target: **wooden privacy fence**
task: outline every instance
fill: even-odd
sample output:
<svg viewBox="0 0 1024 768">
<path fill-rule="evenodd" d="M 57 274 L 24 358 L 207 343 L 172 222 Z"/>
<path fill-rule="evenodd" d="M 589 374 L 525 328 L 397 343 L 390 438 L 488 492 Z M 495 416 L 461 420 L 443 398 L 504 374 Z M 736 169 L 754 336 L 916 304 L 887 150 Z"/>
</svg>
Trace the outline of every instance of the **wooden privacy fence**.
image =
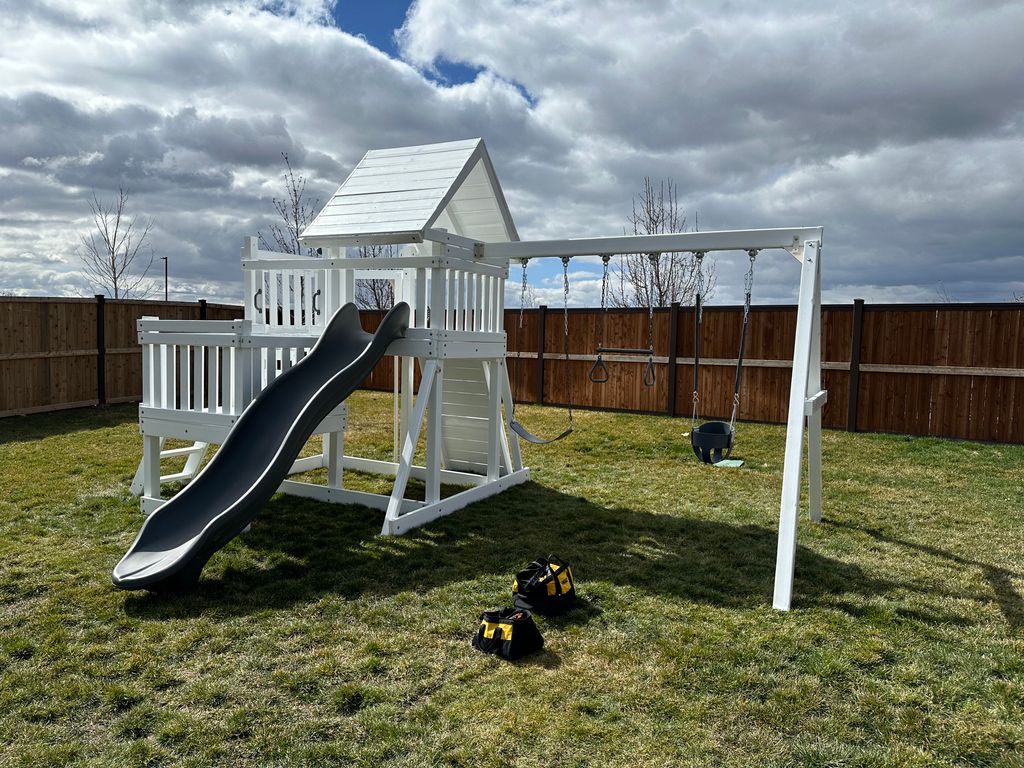
<svg viewBox="0 0 1024 768">
<path fill-rule="evenodd" d="M 141 349 L 137 340 L 136 320 L 145 315 L 171 319 L 233 319 L 241 315 L 241 307 L 206 303 L 205 299 L 194 303 L 126 300 L 108 300 L 98 296 L 92 299 L 18 297 L 0 299 L 0 417 L 100 404 L 137 401 L 141 399 L 142 385 Z"/>
<path fill-rule="evenodd" d="M 859 300 L 850 305 L 826 305 L 822 314 L 823 385 L 830 391 L 823 421 L 832 428 L 1024 443 L 1024 304 L 867 305 Z M 0 298 L 0 416 L 141 399 L 142 375 L 135 321 L 144 315 L 173 319 L 237 319 L 243 314 L 240 306 L 149 301 L 107 301 L 98 299 Z M 611 310 L 604 320 L 605 338 L 601 340 L 602 314 L 599 309 L 569 309 L 569 363 L 563 360 L 562 310 L 542 308 L 523 311 L 506 310 L 511 385 L 517 401 L 562 405 L 570 398 L 579 407 L 689 416 L 692 404 L 693 308 L 675 306 L 654 311 L 655 387 L 643 386 L 644 356 L 605 355 L 610 375 L 607 384 L 594 384 L 587 379 L 598 346 L 630 348 L 647 347 L 647 313 L 643 310 Z M 751 310 L 741 410 L 743 420 L 785 422 L 796 317 L 795 306 L 755 307 Z M 705 308 L 701 368 L 701 411 L 704 416 L 723 418 L 729 414 L 742 311 L 740 307 Z M 386 357 L 365 383 L 370 389 L 392 388 L 392 360 Z M 383 312 L 363 312 L 365 328 L 375 329 Z"/>
<path fill-rule="evenodd" d="M 825 305 L 822 320 L 823 378 L 829 401 L 823 412 L 825 425 L 832 428 L 1024 443 L 1024 304 L 867 305 L 859 300 L 849 305 Z M 597 309 L 569 309 L 569 363 L 564 361 L 562 310 L 543 307 L 524 311 L 508 310 L 505 315 L 511 384 L 516 401 L 564 405 L 571 396 L 574 406 L 689 417 L 692 407 L 694 313 L 692 307 L 675 307 L 654 311 L 655 387 L 643 386 L 644 356 L 605 355 L 610 381 L 601 385 L 587 380 L 597 347 L 647 348 L 647 314 L 645 310 L 611 310 L 605 320 L 605 340 L 601 341 L 602 313 Z M 786 420 L 796 316 L 796 306 L 753 307 L 751 311 L 739 418 L 746 420 L 781 423 Z M 700 374 L 701 414 L 711 418 L 728 418 L 730 411 L 743 308 L 711 306 L 704 310 Z M 392 365 L 388 360 L 377 367 L 367 386 L 382 389 L 391 388 Z M 374 327 L 383 313 L 365 313 L 368 327 Z"/>
</svg>

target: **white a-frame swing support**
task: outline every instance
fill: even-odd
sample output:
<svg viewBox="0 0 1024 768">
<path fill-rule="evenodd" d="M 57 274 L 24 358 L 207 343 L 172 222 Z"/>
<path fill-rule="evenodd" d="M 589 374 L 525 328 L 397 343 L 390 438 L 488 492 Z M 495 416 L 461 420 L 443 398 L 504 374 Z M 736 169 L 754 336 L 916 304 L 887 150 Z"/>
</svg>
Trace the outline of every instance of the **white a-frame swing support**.
<svg viewBox="0 0 1024 768">
<path fill-rule="evenodd" d="M 798 308 L 788 415 L 773 602 L 775 609 L 790 610 L 795 567 L 797 525 L 799 510 L 805 423 L 807 435 L 809 517 L 814 523 L 821 520 L 822 465 L 821 446 L 822 409 L 827 399 L 827 392 L 822 389 L 821 362 L 821 341 L 820 259 L 823 229 L 811 228 L 748 230 L 591 238 L 486 244 L 476 250 L 486 260 L 519 260 L 548 257 L 637 253 L 739 251 L 785 249 L 801 262 Z"/>
</svg>

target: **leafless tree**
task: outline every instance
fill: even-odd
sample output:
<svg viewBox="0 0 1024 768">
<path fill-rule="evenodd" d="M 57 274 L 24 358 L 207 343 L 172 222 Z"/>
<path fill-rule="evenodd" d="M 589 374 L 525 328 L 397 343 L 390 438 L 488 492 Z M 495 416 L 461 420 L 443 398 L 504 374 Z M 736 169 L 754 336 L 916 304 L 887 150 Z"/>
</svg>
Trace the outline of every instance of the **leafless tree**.
<svg viewBox="0 0 1024 768">
<path fill-rule="evenodd" d="M 365 309 L 384 310 L 389 309 L 395 304 L 394 284 L 391 280 L 377 279 L 358 279 L 356 283 L 356 302 L 359 307 Z M 361 246 L 358 251 L 359 258 L 370 258 L 393 257 L 397 255 L 394 245 Z"/>
<path fill-rule="evenodd" d="M 609 298 L 611 305 L 621 307 L 644 306 L 667 306 L 674 302 L 693 303 L 697 285 L 697 262 L 692 253 L 676 252 L 651 256 L 639 253 L 619 255 L 610 265 Z M 637 235 L 658 234 L 687 231 L 687 218 L 678 201 L 676 184 L 669 178 L 654 184 L 650 177 L 645 177 L 642 192 L 634 197 L 632 211 L 626 229 Z M 712 260 L 705 258 L 703 264 L 705 297 L 712 292 L 715 282 L 715 266 Z"/>
<path fill-rule="evenodd" d="M 283 178 L 285 183 L 286 195 L 284 199 L 273 198 L 272 203 L 282 222 L 270 224 L 269 236 L 258 231 L 260 245 L 267 250 L 299 255 L 303 250 L 299 238 L 302 232 L 315 217 L 320 207 L 320 199 L 311 199 L 305 194 L 306 180 L 304 176 L 296 174 L 292 167 L 287 153 L 281 152 L 286 168 Z"/>
<path fill-rule="evenodd" d="M 108 202 L 101 201 L 94 191 L 89 205 L 95 229 L 87 235 L 83 235 L 77 253 L 82 263 L 85 275 L 94 285 L 115 299 L 146 296 L 151 290 L 145 279 L 156 255 L 147 242 L 153 223 L 153 219 L 143 220 L 128 215 L 129 192 L 121 187 L 116 198 Z"/>
<path fill-rule="evenodd" d="M 285 199 L 272 198 L 272 203 L 281 221 L 272 223 L 268 234 L 258 231 L 259 246 L 266 250 L 298 255 L 304 251 L 299 239 L 302 232 L 316 216 L 320 206 L 320 199 L 312 199 L 306 195 L 306 178 L 296 173 L 286 152 L 281 152 L 285 167 L 283 178 L 285 185 Z M 300 277 L 296 284 L 289 284 L 289 294 L 293 296 L 298 293 L 298 306 L 304 306 L 304 301 L 306 289 L 305 278 Z M 269 278 L 264 278 L 266 293 L 270 294 Z M 317 255 L 315 249 L 305 249 L 308 256 Z M 282 280 L 278 275 L 276 289 L 281 290 Z"/>
<path fill-rule="evenodd" d="M 936 285 L 935 291 L 937 300 L 942 303 L 955 303 L 957 300 L 950 292 L 944 282 L 940 281 Z"/>
</svg>

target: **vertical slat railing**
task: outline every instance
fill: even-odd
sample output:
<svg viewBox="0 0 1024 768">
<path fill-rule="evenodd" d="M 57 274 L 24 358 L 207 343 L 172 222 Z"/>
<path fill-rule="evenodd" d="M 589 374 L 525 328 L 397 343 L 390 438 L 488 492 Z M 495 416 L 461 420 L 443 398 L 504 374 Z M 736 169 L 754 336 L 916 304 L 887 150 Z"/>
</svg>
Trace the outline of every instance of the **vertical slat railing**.
<svg viewBox="0 0 1024 768">
<path fill-rule="evenodd" d="M 179 397 L 178 408 L 182 410 L 190 410 L 190 391 L 191 371 L 190 358 L 192 349 L 192 345 L 181 345 L 179 348 L 179 373 L 180 381 L 178 389 Z"/>
<path fill-rule="evenodd" d="M 416 271 L 415 284 L 416 296 L 414 308 L 414 327 L 426 328 L 426 298 L 427 282 L 426 269 L 419 267 Z"/>
<path fill-rule="evenodd" d="M 220 376 L 219 371 L 220 366 L 219 351 L 219 347 L 207 347 L 208 357 L 206 399 L 206 411 L 212 413 L 216 413 L 220 412 L 220 401 L 218 395 L 219 380 Z"/>
<path fill-rule="evenodd" d="M 203 411 L 206 406 L 205 390 L 207 346 L 202 345 L 196 345 L 193 364 L 192 410 L 197 411 Z"/>
<path fill-rule="evenodd" d="M 505 278 L 501 277 L 496 279 L 497 310 L 495 315 L 496 321 L 495 332 L 504 332 L 505 293 Z"/>
<path fill-rule="evenodd" d="M 267 295 L 267 309 L 268 313 L 267 326 L 273 326 L 277 325 L 279 321 L 278 308 L 279 307 L 278 298 L 279 287 L 278 274 L 277 270 L 266 270 L 264 273 L 264 282 Z"/>
</svg>

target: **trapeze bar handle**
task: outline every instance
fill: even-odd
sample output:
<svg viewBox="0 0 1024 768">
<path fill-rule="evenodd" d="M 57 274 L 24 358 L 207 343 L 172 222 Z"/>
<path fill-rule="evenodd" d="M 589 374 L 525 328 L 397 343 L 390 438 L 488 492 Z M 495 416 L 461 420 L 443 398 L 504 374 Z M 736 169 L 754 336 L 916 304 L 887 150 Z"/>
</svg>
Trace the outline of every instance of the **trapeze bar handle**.
<svg viewBox="0 0 1024 768">
<path fill-rule="evenodd" d="M 258 300 L 262 295 L 263 291 L 262 287 L 254 293 L 253 298 L 253 306 L 256 311 L 262 313 L 263 307 L 259 305 Z"/>
<path fill-rule="evenodd" d="M 655 386 L 656 382 L 655 365 L 652 357 L 649 358 L 644 368 L 643 383 L 645 387 L 651 387 Z"/>
<path fill-rule="evenodd" d="M 600 353 L 599 353 L 595 362 L 588 374 L 589 380 L 594 383 L 606 383 L 609 379 L 609 374 L 608 369 Z"/>
<path fill-rule="evenodd" d="M 653 356 L 653 349 L 649 348 L 615 348 L 599 347 L 596 351 L 599 356 L 604 353 L 611 354 L 634 355 L 640 355 Z"/>
</svg>

